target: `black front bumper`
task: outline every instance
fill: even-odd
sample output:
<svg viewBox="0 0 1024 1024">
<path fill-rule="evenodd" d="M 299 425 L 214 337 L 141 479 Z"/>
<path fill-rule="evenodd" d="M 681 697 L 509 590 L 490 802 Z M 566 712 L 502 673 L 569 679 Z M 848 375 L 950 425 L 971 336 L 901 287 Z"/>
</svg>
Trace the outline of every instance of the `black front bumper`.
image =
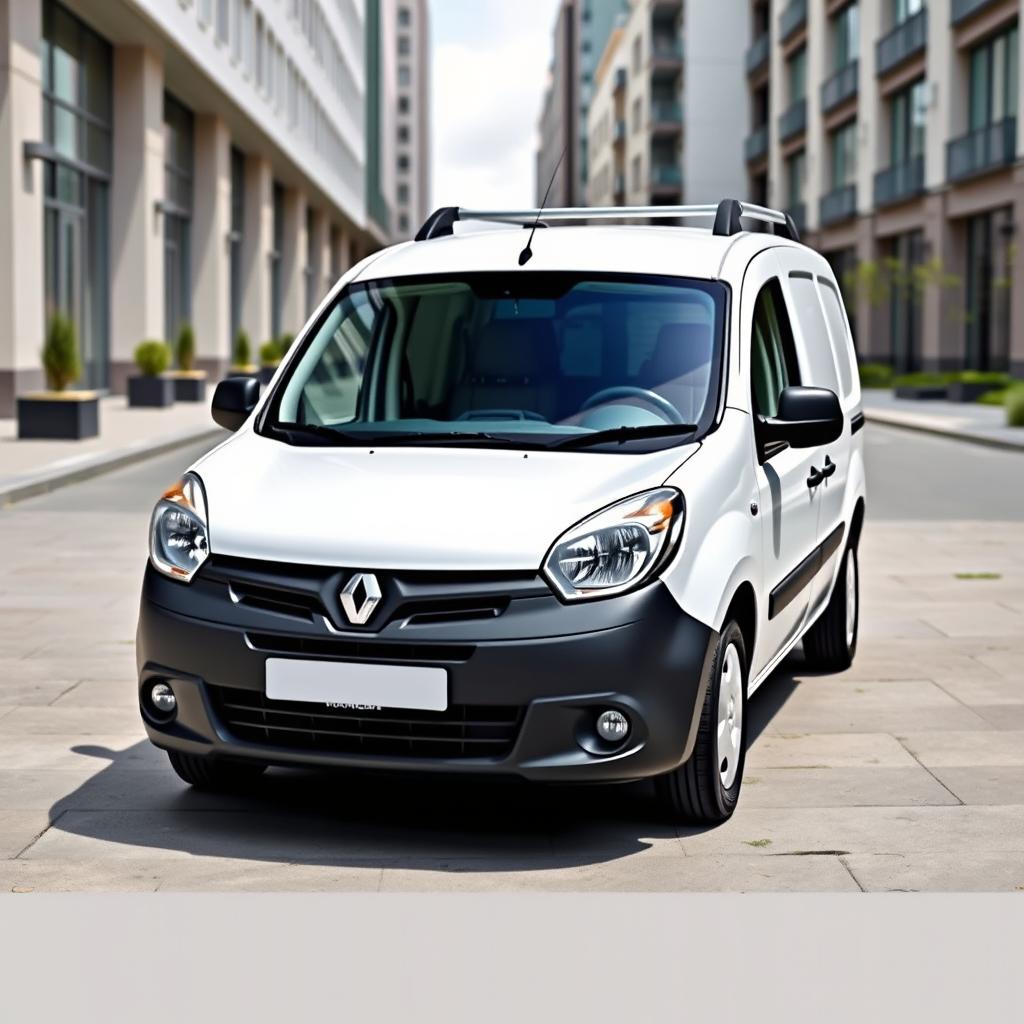
<svg viewBox="0 0 1024 1024">
<path fill-rule="evenodd" d="M 690 757 L 717 637 L 711 629 L 683 613 L 661 582 L 617 598 L 564 606 L 539 579 L 521 579 L 508 586 L 482 575 L 459 592 L 502 593 L 487 618 L 469 615 L 472 600 L 450 601 L 452 581 L 442 586 L 452 612 L 405 616 L 397 599 L 395 613 L 379 629 L 339 630 L 329 597 L 338 582 L 333 577 L 288 579 L 293 604 L 273 599 L 272 589 L 251 582 L 266 563 L 203 569 L 189 586 L 168 580 L 147 566 L 137 636 L 140 705 L 150 741 L 163 749 L 282 765 L 348 766 L 481 773 L 511 773 L 538 780 L 617 781 L 653 776 L 673 769 Z M 270 656 L 443 666 L 449 673 L 449 713 L 331 712 L 326 707 L 269 701 L 264 697 L 265 663 Z M 595 717 L 608 707 L 625 711 L 632 725 L 625 743 L 613 748 L 596 737 Z M 144 697 L 155 680 L 168 681 L 177 696 L 178 712 L 171 722 L 159 722 Z M 410 608 L 431 607 L 422 595 L 439 587 L 417 579 Z M 243 598 L 230 577 L 237 571 Z M 314 594 L 327 613 L 319 614 Z"/>
</svg>

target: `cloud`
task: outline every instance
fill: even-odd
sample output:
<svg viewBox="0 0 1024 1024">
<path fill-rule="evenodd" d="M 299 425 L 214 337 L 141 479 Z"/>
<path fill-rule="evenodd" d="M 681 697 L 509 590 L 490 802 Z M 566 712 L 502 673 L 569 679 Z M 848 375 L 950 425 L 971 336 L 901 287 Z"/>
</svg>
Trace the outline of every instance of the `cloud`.
<svg viewBox="0 0 1024 1024">
<path fill-rule="evenodd" d="M 528 18 L 512 16 L 519 4 L 486 5 L 495 12 L 480 22 L 476 33 L 462 23 L 456 40 L 445 39 L 439 30 L 433 54 L 433 179 L 434 205 L 509 207 L 533 205 L 534 193 L 536 129 L 550 60 L 553 3 L 532 4 L 535 16 Z"/>
</svg>

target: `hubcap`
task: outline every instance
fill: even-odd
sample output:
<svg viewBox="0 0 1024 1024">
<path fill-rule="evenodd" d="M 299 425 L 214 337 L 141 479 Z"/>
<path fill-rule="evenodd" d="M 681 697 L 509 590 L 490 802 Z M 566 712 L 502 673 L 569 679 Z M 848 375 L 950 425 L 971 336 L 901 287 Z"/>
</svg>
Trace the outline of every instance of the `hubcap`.
<svg viewBox="0 0 1024 1024">
<path fill-rule="evenodd" d="M 735 645 L 730 644 L 725 653 L 722 665 L 719 691 L 717 737 L 717 756 L 723 788 L 728 790 L 734 784 L 739 767 L 742 732 L 743 705 L 742 672 L 738 651 Z"/>
<path fill-rule="evenodd" d="M 845 581 L 846 593 L 846 639 L 848 648 L 852 648 L 854 642 L 857 620 L 857 602 L 858 596 L 856 558 L 852 549 L 846 558 L 846 577 Z"/>
</svg>

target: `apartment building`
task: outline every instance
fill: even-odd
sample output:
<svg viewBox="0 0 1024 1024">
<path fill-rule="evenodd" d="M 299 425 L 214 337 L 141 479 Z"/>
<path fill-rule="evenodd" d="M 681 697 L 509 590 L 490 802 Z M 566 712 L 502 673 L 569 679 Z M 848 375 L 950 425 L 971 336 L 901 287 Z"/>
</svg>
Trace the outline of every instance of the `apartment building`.
<svg viewBox="0 0 1024 1024">
<path fill-rule="evenodd" d="M 733 126 L 746 123 L 748 99 L 743 70 L 747 27 L 745 10 L 739 5 L 716 5 L 693 0 L 634 0 L 627 16 L 621 17 L 610 35 L 595 76 L 595 91 L 587 122 L 590 151 L 586 197 L 589 206 L 660 205 L 716 202 L 724 196 L 745 194 L 747 186 L 742 133 Z"/>
<path fill-rule="evenodd" d="M 750 43 L 746 58 L 750 119 L 745 148 L 750 198 L 789 209 L 809 242 L 829 258 L 843 282 L 861 360 L 886 360 L 902 371 L 970 368 L 1024 373 L 1024 262 L 1016 257 L 1024 213 L 1024 134 L 1016 128 L 1020 100 L 1020 0 L 754 0 L 748 8 Z"/>
<path fill-rule="evenodd" d="M 609 36 L 620 16 L 629 11 L 629 0 L 560 0 L 553 32 L 553 53 L 538 126 L 536 198 L 539 205 L 551 183 L 550 204 L 562 206 L 584 205 L 589 171 L 588 117 L 596 86 L 596 73 Z"/>
<path fill-rule="evenodd" d="M 399 240 L 413 236 L 430 211 L 430 69 L 429 12 L 426 0 L 385 0 L 389 23 L 393 26 L 394 46 L 394 110 L 391 127 L 394 168 L 394 213 L 393 236 Z"/>
<path fill-rule="evenodd" d="M 132 369 L 134 348 L 142 339 L 173 338 L 185 321 L 195 326 L 198 366 L 219 374 L 229 361 L 233 336 L 243 327 L 255 344 L 300 326 L 327 288 L 352 262 L 385 242 L 387 210 L 368 216 L 366 178 L 366 37 L 363 3 L 344 0 L 0 0 L 0 250 L 9 256 L 0 264 L 0 416 L 12 415 L 15 395 L 43 385 L 39 356 L 49 313 L 64 310 L 76 323 L 83 359 L 83 386 L 120 391 Z"/>
</svg>

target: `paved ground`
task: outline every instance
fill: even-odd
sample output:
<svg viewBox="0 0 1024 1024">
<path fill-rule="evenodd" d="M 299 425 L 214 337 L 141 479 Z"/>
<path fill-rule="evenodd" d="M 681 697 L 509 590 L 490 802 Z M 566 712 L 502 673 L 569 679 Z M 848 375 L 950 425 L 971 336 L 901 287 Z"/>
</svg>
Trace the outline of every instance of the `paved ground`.
<svg viewBox="0 0 1024 1024">
<path fill-rule="evenodd" d="M 182 452 L 0 511 L 0 542 L 5 569 L 0 586 L 0 890 L 289 889 L 478 889 L 1021 890 L 1024 876 L 1024 457 L 868 426 L 871 513 L 863 545 L 864 617 L 860 652 L 853 670 L 838 676 L 808 676 L 794 658 L 754 697 L 747 783 L 733 821 L 713 831 L 676 830 L 660 820 L 648 785 L 591 789 L 275 772 L 247 797 L 210 797 L 186 790 L 144 738 L 134 706 L 133 632 L 148 513 L 153 498 L 195 454 Z M 998 578 L 959 578 L 963 574 L 998 573 Z"/>
</svg>

